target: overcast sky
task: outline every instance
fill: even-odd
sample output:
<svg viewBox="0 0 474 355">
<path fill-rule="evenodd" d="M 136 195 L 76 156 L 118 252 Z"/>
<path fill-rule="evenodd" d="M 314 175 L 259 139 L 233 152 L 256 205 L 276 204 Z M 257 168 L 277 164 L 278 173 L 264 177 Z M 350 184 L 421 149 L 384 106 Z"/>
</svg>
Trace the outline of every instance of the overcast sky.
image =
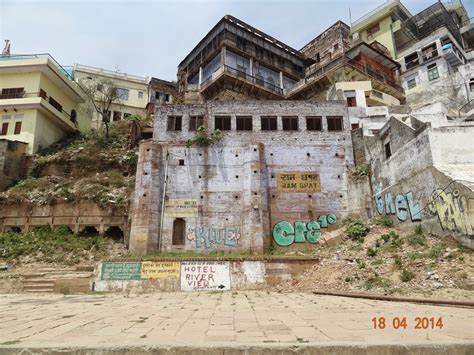
<svg viewBox="0 0 474 355">
<path fill-rule="evenodd" d="M 64 66 L 79 63 L 142 76 L 153 76 L 168 80 L 175 80 L 177 65 L 208 31 L 226 14 L 231 14 L 294 48 L 299 49 L 339 19 L 349 24 L 349 6 L 353 21 L 382 4 L 385 0 L 285 0 L 230 1 L 178 0 L 121 1 L 107 0 L 94 1 L 88 0 L 40 1 L 0 0 L 0 36 L 2 49 L 5 38 L 11 40 L 11 51 L 16 54 L 39 53 L 50 53 Z M 404 0 L 403 3 L 413 15 L 432 4 L 437 0 Z M 474 0 L 464 0 L 464 4 L 470 15 L 474 17 Z"/>
</svg>

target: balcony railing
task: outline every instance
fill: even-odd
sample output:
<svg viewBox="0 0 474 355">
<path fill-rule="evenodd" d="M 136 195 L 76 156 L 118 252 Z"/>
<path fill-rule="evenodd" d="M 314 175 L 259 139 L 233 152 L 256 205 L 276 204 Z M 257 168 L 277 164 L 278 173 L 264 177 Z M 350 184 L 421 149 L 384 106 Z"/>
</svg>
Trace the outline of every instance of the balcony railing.
<svg viewBox="0 0 474 355">
<path fill-rule="evenodd" d="M 375 72 L 356 62 L 348 59 L 347 64 L 366 74 L 371 77 L 392 87 L 396 89 L 401 92 L 404 92 L 403 88 L 393 79 Z"/>
<path fill-rule="evenodd" d="M 19 92 L 8 94 L 0 94 L 0 100 L 4 99 L 8 99 L 31 98 L 40 97 L 42 98 L 46 101 L 59 112 L 67 117 L 71 122 L 76 123 L 72 118 L 70 114 L 62 109 L 62 106 L 55 100 L 51 97 L 47 95 L 44 91 L 39 92 L 27 93 L 24 90 L 23 92 Z"/>
<path fill-rule="evenodd" d="M 283 96 L 283 89 L 273 83 L 267 81 L 260 77 L 251 76 L 251 75 L 245 72 L 229 66 L 225 65 L 220 67 L 214 72 L 216 72 L 223 67 L 223 71 L 229 73 L 245 80 L 246 81 L 276 93 L 279 95 Z M 201 90 L 207 87 L 214 79 L 212 74 L 211 76 L 201 83 Z"/>
</svg>

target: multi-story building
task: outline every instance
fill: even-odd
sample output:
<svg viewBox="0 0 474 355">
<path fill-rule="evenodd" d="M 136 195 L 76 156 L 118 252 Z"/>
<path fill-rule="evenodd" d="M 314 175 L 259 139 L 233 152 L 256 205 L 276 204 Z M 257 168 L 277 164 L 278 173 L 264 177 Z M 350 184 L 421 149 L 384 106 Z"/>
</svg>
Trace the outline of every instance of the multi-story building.
<svg viewBox="0 0 474 355">
<path fill-rule="evenodd" d="M 1 124 L 0 138 L 12 141 L 27 143 L 26 154 L 32 154 L 77 131 L 87 131 L 91 125 L 90 119 L 79 114 L 78 105 L 84 102 L 83 94 L 81 90 L 64 69 L 49 54 L 40 54 L 36 55 L 6 55 L 0 57 L 0 111 Z"/>
<path fill-rule="evenodd" d="M 146 118 L 147 112 L 147 107 L 149 95 L 149 79 L 146 77 L 142 77 L 114 71 L 79 64 L 75 64 L 73 73 L 75 81 L 80 82 L 84 80 L 111 80 L 120 92 L 120 99 L 115 101 L 110 108 L 110 122 L 120 121 L 128 116 L 136 114 Z M 101 122 L 97 113 L 93 111 L 93 128 L 100 128 Z"/>
<path fill-rule="evenodd" d="M 225 15 L 185 58 L 178 66 L 178 94 L 183 95 L 186 102 L 201 102 L 205 100 L 222 99 L 238 99 L 242 100 L 251 98 L 264 99 L 285 99 L 285 90 L 288 90 L 304 77 L 305 67 L 314 60 L 308 59 L 298 51 L 257 29 L 230 15 Z"/>
<path fill-rule="evenodd" d="M 153 140 L 143 141 L 140 147 L 135 193 L 131 215 L 130 249 L 139 254 L 159 250 L 190 250 L 208 252 L 215 250 L 233 250 L 262 252 L 271 245 L 286 247 L 306 246 L 317 242 L 326 228 L 331 228 L 350 213 L 366 214 L 362 194 L 350 177 L 353 158 L 350 128 L 345 101 L 326 102 L 279 100 L 250 100 L 246 101 L 210 101 L 205 104 L 165 105 L 158 107 L 155 115 Z M 222 140 L 206 147 L 188 146 L 187 141 L 197 135 L 196 128 L 205 126 L 210 134 L 217 128 L 225 134 Z"/>
<path fill-rule="evenodd" d="M 153 77 L 151 77 L 149 81 L 149 95 L 147 107 L 147 115 L 151 117 L 154 113 L 157 105 L 169 104 L 173 104 L 177 93 L 177 86 L 176 82 L 171 82 Z"/>
<path fill-rule="evenodd" d="M 354 43 L 365 42 L 370 44 L 374 42 L 378 42 L 388 49 L 393 59 L 397 59 L 397 38 L 402 37 L 399 33 L 402 23 L 412 16 L 400 0 L 388 0 L 372 11 L 362 17 L 351 24 L 351 31 L 350 29 L 351 38 Z"/>
</svg>

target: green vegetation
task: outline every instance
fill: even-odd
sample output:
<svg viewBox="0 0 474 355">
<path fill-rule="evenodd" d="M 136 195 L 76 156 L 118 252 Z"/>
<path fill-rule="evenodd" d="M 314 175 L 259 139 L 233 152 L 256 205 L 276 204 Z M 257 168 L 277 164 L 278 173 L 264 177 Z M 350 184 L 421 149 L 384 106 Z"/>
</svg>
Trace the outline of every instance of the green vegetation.
<svg viewBox="0 0 474 355">
<path fill-rule="evenodd" d="M 366 265 L 364 261 L 358 258 L 356 258 L 355 261 L 357 265 L 358 265 L 360 269 L 365 269 L 366 267 Z"/>
<path fill-rule="evenodd" d="M 193 146 L 202 147 L 207 147 L 212 145 L 218 142 L 223 139 L 223 132 L 217 129 L 209 133 L 207 129 L 203 126 L 200 126 L 197 130 L 195 136 L 187 140 L 186 145 L 188 148 Z"/>
<path fill-rule="evenodd" d="M 373 223 L 380 226 L 392 228 L 394 224 L 392 220 L 386 216 L 384 215 L 385 216 L 380 216 L 373 219 Z"/>
<path fill-rule="evenodd" d="M 403 282 L 408 282 L 415 278 L 415 274 L 413 272 L 403 269 L 400 275 L 400 280 Z"/>
<path fill-rule="evenodd" d="M 427 240 L 425 235 L 422 229 L 421 225 L 417 225 L 413 233 L 409 235 L 405 238 L 408 244 L 412 246 L 418 246 L 416 245 L 424 246 L 427 244 Z"/>
<path fill-rule="evenodd" d="M 358 181 L 365 180 L 368 175 L 369 177 L 370 171 L 370 165 L 366 164 L 359 164 L 352 170 L 351 175 L 353 179 L 353 180 Z"/>
<path fill-rule="evenodd" d="M 55 230 L 45 227 L 41 227 L 25 233 L 13 233 L 11 232 L 0 234 L 0 257 L 8 260 L 15 259 L 22 256 L 29 256 L 38 261 L 47 262 L 61 262 L 70 265 L 80 262 L 82 256 L 86 256 L 91 252 L 104 255 L 110 242 L 109 240 L 98 235 L 90 236 L 73 235 L 67 227 L 62 227 Z"/>
<path fill-rule="evenodd" d="M 386 292 L 390 292 L 391 285 L 392 285 L 390 280 L 383 278 L 379 276 L 372 276 L 367 279 L 364 283 L 364 288 L 368 290 L 375 288 L 381 288 L 385 290 Z"/>
<path fill-rule="evenodd" d="M 443 253 L 445 249 L 445 248 L 444 244 L 440 243 L 433 245 L 431 249 L 429 251 L 427 255 L 429 258 L 434 259 L 438 259 Z"/>
<path fill-rule="evenodd" d="M 375 248 L 370 247 L 367 249 L 367 253 L 366 253 L 368 257 L 373 257 L 377 255 L 377 249 Z"/>
<path fill-rule="evenodd" d="M 351 240 L 362 242 L 370 230 L 369 226 L 363 221 L 359 219 L 354 219 L 356 220 L 350 220 L 347 226 L 345 231 Z"/>
<path fill-rule="evenodd" d="M 401 256 L 397 255 L 394 255 L 393 257 L 394 263 L 397 267 L 401 268 L 402 266 L 402 260 Z"/>
</svg>

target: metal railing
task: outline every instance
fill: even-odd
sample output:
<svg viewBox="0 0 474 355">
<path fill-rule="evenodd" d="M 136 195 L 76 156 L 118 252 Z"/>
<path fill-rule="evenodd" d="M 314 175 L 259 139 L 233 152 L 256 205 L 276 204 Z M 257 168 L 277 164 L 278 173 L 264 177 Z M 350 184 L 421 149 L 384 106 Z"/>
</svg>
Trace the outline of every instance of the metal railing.
<svg viewBox="0 0 474 355">
<path fill-rule="evenodd" d="M 41 59 L 46 58 L 52 61 L 70 80 L 74 81 L 74 79 L 72 75 L 62 66 L 48 53 L 43 53 L 39 54 L 18 54 L 4 55 L 0 55 L 0 61 L 11 60 L 32 59 Z"/>
<path fill-rule="evenodd" d="M 223 72 L 226 72 L 234 75 L 244 80 L 253 84 L 271 91 L 283 96 L 283 89 L 278 86 L 261 78 L 253 76 L 245 72 L 229 66 L 223 65 L 218 68 L 214 73 L 218 71 L 219 69 L 223 68 Z M 214 79 L 212 75 L 201 83 L 201 90 L 207 87 Z"/>
<path fill-rule="evenodd" d="M 10 94 L 0 94 L 0 100 L 5 99 L 12 99 L 31 98 L 40 97 L 44 99 L 46 101 L 59 112 L 67 117 L 70 121 L 74 123 L 74 120 L 71 119 L 71 115 L 67 112 L 63 110 L 61 105 L 59 103 L 55 105 L 56 100 L 53 98 L 49 96 L 44 92 L 38 92 L 28 93 L 24 91 L 22 92 L 18 92 Z M 52 102 L 49 100 L 51 99 L 55 100 Z"/>
</svg>

